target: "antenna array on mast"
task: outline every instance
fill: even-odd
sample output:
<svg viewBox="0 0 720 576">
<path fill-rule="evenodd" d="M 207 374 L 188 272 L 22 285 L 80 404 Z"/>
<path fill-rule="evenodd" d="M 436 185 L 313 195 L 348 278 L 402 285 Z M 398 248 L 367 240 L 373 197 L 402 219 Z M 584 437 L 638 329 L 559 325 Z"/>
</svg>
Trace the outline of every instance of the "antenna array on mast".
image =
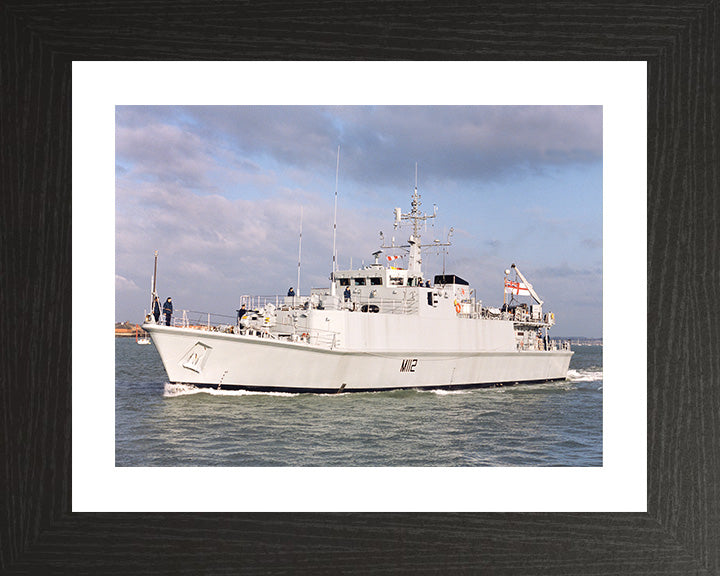
<svg viewBox="0 0 720 576">
<path fill-rule="evenodd" d="M 411 199 L 411 211 L 404 214 L 400 208 L 394 208 L 394 214 L 395 218 L 394 225 L 395 230 L 401 225 L 403 221 L 410 221 L 412 224 L 413 231 L 406 245 L 396 246 L 394 240 L 390 246 L 384 245 L 384 237 L 381 232 L 383 244 L 380 248 L 409 248 L 409 253 L 408 270 L 413 274 L 419 277 L 421 274 L 421 248 L 444 246 L 449 246 L 449 236 L 447 243 L 440 243 L 436 241 L 431 244 L 421 244 L 421 228 L 423 223 L 430 219 L 436 218 L 437 214 L 437 207 L 434 206 L 433 214 L 429 215 L 421 212 L 420 209 L 421 203 L 418 191 L 418 166 L 416 162 L 415 171 L 415 187 Z"/>
<path fill-rule="evenodd" d="M 422 204 L 420 200 L 421 196 L 418 192 L 418 166 L 416 162 L 415 171 L 415 186 L 413 194 L 411 198 L 411 212 L 403 214 L 401 208 L 395 208 L 394 213 L 395 217 L 394 228 L 396 229 L 401 225 L 402 221 L 411 221 L 413 228 L 413 240 L 421 247 L 444 245 L 436 243 L 424 245 L 421 245 L 419 241 L 421 237 L 420 231 L 423 222 L 437 217 L 437 209 L 436 205 L 432 215 L 422 213 L 419 209 Z M 385 248 L 395 247 L 393 246 L 382 246 Z"/>
</svg>

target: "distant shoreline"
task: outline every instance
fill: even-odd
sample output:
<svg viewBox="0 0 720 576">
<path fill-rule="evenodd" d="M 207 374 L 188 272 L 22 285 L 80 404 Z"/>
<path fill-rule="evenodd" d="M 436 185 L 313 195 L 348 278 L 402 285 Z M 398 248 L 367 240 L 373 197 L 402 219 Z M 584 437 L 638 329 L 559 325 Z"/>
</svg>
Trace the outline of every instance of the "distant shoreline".
<svg viewBox="0 0 720 576">
<path fill-rule="evenodd" d="M 119 322 L 115 324 L 115 337 L 133 337 L 137 334 L 139 337 L 148 335 L 146 331 L 141 328 L 139 324 L 135 324 L 128 322 Z"/>
<path fill-rule="evenodd" d="M 603 338 L 596 338 L 580 337 L 574 336 L 568 337 L 552 336 L 551 339 L 556 340 L 569 341 L 571 345 L 580 346 L 603 346 Z"/>
</svg>

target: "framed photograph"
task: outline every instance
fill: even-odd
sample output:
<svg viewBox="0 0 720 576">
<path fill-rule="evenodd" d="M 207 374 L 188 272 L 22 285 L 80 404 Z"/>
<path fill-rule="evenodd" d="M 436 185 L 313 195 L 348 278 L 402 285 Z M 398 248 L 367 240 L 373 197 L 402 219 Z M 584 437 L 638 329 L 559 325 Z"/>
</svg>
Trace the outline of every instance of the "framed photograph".
<svg viewBox="0 0 720 576">
<path fill-rule="evenodd" d="M 698 274 L 714 273 L 716 264 L 700 246 L 713 246 L 716 212 L 711 209 L 719 175 L 706 160 L 716 155 L 717 77 L 710 55 L 718 25 L 717 2 L 672 9 L 636 5 L 607 13 L 607 6 L 513 11 L 491 6 L 474 15 L 447 8 L 455 40 L 436 31 L 443 13 L 422 18 L 412 10 L 406 15 L 417 32 L 434 39 L 423 50 L 400 34 L 381 42 L 385 8 L 365 5 L 367 28 L 356 31 L 359 44 L 340 55 L 333 48 L 361 5 L 340 16 L 320 8 L 332 25 L 299 33 L 293 59 L 435 60 L 439 62 L 289 63 L 284 30 L 296 30 L 294 16 L 257 7 L 238 12 L 180 7 L 183 34 L 146 6 L 141 20 L 104 7 L 93 13 L 62 4 L 40 10 L 16 4 L 2 10 L 3 76 L 16 80 L 2 95 L 4 188 L 8 190 L 3 262 L 10 325 L 21 327 L 16 349 L 5 361 L 3 472 L 5 522 L 0 528 L 0 567 L 9 573 L 43 572 L 234 572 L 485 572 L 519 574 L 716 573 L 720 564 L 717 548 L 718 501 L 711 487 L 717 484 L 717 422 L 712 390 L 716 347 L 711 321 L 692 321 L 701 298 L 690 297 Z M 637 162 L 624 179 L 604 172 L 603 191 L 618 190 L 616 203 L 602 207 L 620 243 L 603 253 L 603 274 L 626 281 L 603 286 L 604 340 L 617 342 L 622 354 L 604 364 L 609 380 L 602 393 L 605 411 L 602 467 L 532 470 L 525 477 L 510 468 L 432 467 L 386 469 L 222 467 L 117 466 L 115 441 L 114 341 L 100 336 L 114 320 L 114 223 L 113 180 L 93 179 L 96 172 L 115 174 L 115 139 L 99 138 L 90 157 L 79 146 L 95 128 L 116 130 L 117 106 L 176 106 L 189 103 L 186 87 L 222 77 L 221 88 L 246 91 L 245 106 L 289 103 L 284 93 L 271 103 L 257 83 L 270 69 L 297 105 L 333 105 L 339 90 L 320 102 L 307 85 L 325 72 L 354 86 L 358 99 L 342 102 L 356 107 L 373 101 L 363 90 L 385 88 L 382 105 L 469 105 L 482 99 L 463 94 L 450 101 L 434 101 L 416 88 L 424 70 L 436 85 L 478 89 L 499 96 L 498 79 L 518 88 L 515 100 L 498 100 L 487 105 L 602 105 L 604 121 L 613 116 L 613 102 L 631 112 L 612 132 L 626 135 L 612 149 L 604 139 L 603 167 L 648 154 L 637 181 Z M 588 88 L 615 87 L 612 98 L 597 94 L 597 103 L 572 98 Z M 201 16 L 219 33 L 208 44 L 205 30 L 188 24 Z M 547 85 L 563 78 L 567 99 L 550 98 Z M 160 96 L 139 98 L 136 86 L 161 89 Z M 509 27 L 516 33 L 490 40 L 491 31 Z M 218 105 L 238 102 L 236 92 L 209 103 Z M 253 63 L 186 62 L 209 57 Z M 536 40 L 537 27 L 548 29 L 547 44 Z M 78 123 L 88 110 L 98 127 Z M 168 57 L 167 46 L 180 62 L 152 62 Z M 273 29 L 252 25 L 271 17 Z M 647 85 L 647 94 L 637 99 L 636 85 Z M 637 121 L 648 137 L 637 141 Z M 636 192 L 647 184 L 647 199 Z M 232 39 L 220 31 L 233 28 Z M 585 62 L 540 62 L 547 59 Z"/>
<path fill-rule="evenodd" d="M 82 270 L 115 282 L 116 308 L 108 323 L 134 317 L 152 336 L 154 347 L 138 347 L 133 339 L 98 338 L 76 354 L 74 421 L 74 510 L 261 511 L 636 511 L 645 509 L 645 419 L 625 416 L 644 413 L 645 364 L 625 366 L 623 395 L 603 392 L 603 360 L 615 374 L 630 343 L 623 343 L 622 316 L 603 316 L 603 291 L 610 310 L 622 307 L 626 270 L 645 258 L 645 233 L 610 235 L 603 254 L 602 231 L 632 228 L 645 212 L 645 63 L 276 63 L 103 64 L 74 63 L 74 159 L 100 168 L 115 148 L 115 174 L 89 171 L 74 181 L 74 207 L 91 206 L 92 218 L 76 219 L 76 234 L 95 250 L 76 254 L 76 286 L 86 285 Z M 304 236 L 310 293 L 272 295 L 273 283 L 290 284 L 297 277 L 300 198 L 308 198 Z M 428 190 L 409 162 L 407 194 L 392 194 L 401 181 L 394 173 L 403 154 L 427 158 Z M 144 282 L 167 297 L 173 284 L 174 321 L 148 319 L 150 293 Z M 115 392 L 94 385 L 100 369 L 91 359 L 115 356 Z M 341 178 L 334 144 L 308 151 L 307 139 L 320 142 L 324 133 L 343 143 L 349 175 Z M 442 89 L 427 89 L 409 102 L 403 85 L 418 77 L 434 78 Z M 244 484 L 242 492 L 185 494 L 185 486 Z M 303 78 L 305 89 L 294 92 L 292 106 L 272 78 Z M 274 487 L 277 466 L 303 496 L 283 497 Z M 116 452 L 115 467 L 98 467 L 95 455 L 103 443 Z M 610 345 L 589 347 L 568 335 L 599 336 L 605 329 Z M 390 105 L 335 105 L 331 102 L 372 101 L 380 86 Z M 404 492 L 369 493 L 365 486 L 412 485 Z M 165 500 L 146 497 L 145 485 L 166 484 Z M 339 225 L 333 225 L 333 186 L 340 181 Z M 457 488 L 423 495 L 422 487 L 439 483 Z M 499 483 L 508 488 L 501 495 L 473 488 Z M 324 265 L 335 260 L 335 297 Z M 334 481 L 347 488 L 330 499 L 325 487 Z M 94 199 L 101 181 L 109 187 L 104 205 Z M 159 105 L 182 93 L 187 106 Z M 371 262 L 379 248 L 397 261 Z M 243 326 L 234 316 L 241 304 L 249 304 Z M 235 93 L 233 106 L 221 105 L 216 96 Z M 537 105 L 521 105 L 531 85 Z M 539 293 L 557 305 L 542 312 Z M 149 245 L 165 256 L 155 265 Z M 331 251 L 336 235 L 338 258 L 322 257 Z M 323 157 L 329 166 L 327 178 L 320 176 Z M 355 163 L 365 161 L 371 181 Z M 393 210 L 388 197 L 408 207 Z M 566 337 L 557 339 L 555 317 Z M 377 305 L 377 317 L 361 309 Z M 114 269 L 104 254 L 116 253 Z M 633 278 L 643 287 L 643 268 Z M 456 220 L 433 228 L 440 218 Z"/>
<path fill-rule="evenodd" d="M 265 94 L 240 96 L 236 105 L 115 106 L 115 132 L 90 136 L 81 125 L 101 126 L 104 95 L 86 89 L 88 104 L 76 108 L 77 158 L 96 153 L 100 141 L 115 145 L 115 203 L 99 213 L 96 182 L 112 180 L 100 172 L 75 188 L 75 207 L 93 206 L 91 223 L 115 232 L 115 445 L 117 466 L 328 467 L 601 467 L 603 463 L 603 147 L 629 143 L 633 117 L 635 145 L 609 156 L 609 213 L 645 213 L 645 63 L 615 64 L 608 85 L 624 73 L 619 106 L 598 94 L 604 70 L 583 68 L 590 81 L 584 97 L 603 105 L 487 105 L 476 95 L 474 105 L 455 105 L 451 95 L 474 92 L 459 79 L 474 77 L 516 93 L 503 79 L 543 73 L 559 99 L 569 98 L 562 81 L 576 65 L 509 64 L 502 73 L 478 62 L 454 66 L 447 75 L 442 64 L 322 64 L 229 65 L 219 78 L 247 78 L 259 70 L 251 85 L 262 84 Z M 385 69 L 395 76 L 445 77 L 443 94 L 427 89 L 422 97 L 445 105 L 249 105 L 243 99 L 271 101 L 278 88 L 262 78 L 302 75 L 320 102 L 327 92 L 326 77 L 370 87 L 362 97 L 356 88 L 332 98 L 371 98 Z M 166 94 L 172 82 L 134 84 L 133 77 L 112 71 L 115 65 L 86 63 L 75 66 L 75 90 L 85 92 L 83 76 L 124 102 L 150 98 L 159 85 Z M 623 284 L 621 271 L 645 255 L 644 232 L 607 248 L 612 283 Z M 213 101 L 213 94 L 238 93 L 237 86 L 219 86 L 209 77 L 195 95 L 185 85 L 173 87 L 189 102 Z M 387 98 L 402 98 L 402 82 L 381 82 Z M 644 389 L 645 369 L 637 369 L 632 390 Z M 644 451 L 644 427 L 638 423 L 636 436 Z M 122 87 L 134 86 L 137 95 L 121 95 Z M 616 156 L 626 157 L 630 170 L 616 164 Z M 102 352 L 87 348 L 88 363 Z M 644 486 L 644 471 L 633 476 Z M 629 447 L 632 432 L 621 434 Z"/>
</svg>

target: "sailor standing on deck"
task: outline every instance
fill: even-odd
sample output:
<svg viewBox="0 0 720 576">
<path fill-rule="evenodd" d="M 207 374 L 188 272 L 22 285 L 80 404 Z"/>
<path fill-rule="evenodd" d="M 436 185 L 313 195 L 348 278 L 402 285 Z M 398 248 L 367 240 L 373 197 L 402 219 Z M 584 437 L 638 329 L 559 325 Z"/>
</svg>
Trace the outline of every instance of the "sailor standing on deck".
<svg viewBox="0 0 720 576">
<path fill-rule="evenodd" d="M 243 317 L 247 312 L 246 305 L 242 303 L 241 309 L 237 310 L 238 316 L 237 315 L 238 326 L 243 327 L 242 323 L 241 321 Z"/>
<path fill-rule="evenodd" d="M 293 297 L 295 296 L 295 292 L 293 287 L 290 287 L 287 293 L 288 298 L 289 297 Z"/>
<path fill-rule="evenodd" d="M 171 297 L 168 297 L 166 301 L 163 306 L 163 312 L 165 316 L 166 322 L 166 326 L 170 326 L 171 322 L 171 318 L 173 311 L 173 306 Z"/>
<path fill-rule="evenodd" d="M 159 301 L 157 297 L 158 296 L 154 296 L 153 307 L 153 314 L 155 321 L 156 324 L 159 323 L 160 313 L 160 308 Z"/>
<path fill-rule="evenodd" d="M 344 293 L 344 301 L 346 302 L 350 301 L 351 297 L 351 292 L 349 286 L 345 288 Z"/>
</svg>

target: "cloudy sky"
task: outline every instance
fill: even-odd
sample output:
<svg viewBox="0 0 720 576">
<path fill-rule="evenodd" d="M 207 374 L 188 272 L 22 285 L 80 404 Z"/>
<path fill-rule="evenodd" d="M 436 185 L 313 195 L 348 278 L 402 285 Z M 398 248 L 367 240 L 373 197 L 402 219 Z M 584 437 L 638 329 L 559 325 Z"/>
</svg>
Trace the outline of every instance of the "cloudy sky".
<svg viewBox="0 0 720 576">
<path fill-rule="evenodd" d="M 300 215 L 302 210 L 302 263 L 300 292 L 327 285 L 331 266 L 333 209 L 337 149 L 340 145 L 337 251 L 340 269 L 369 263 L 380 242 L 379 231 L 404 242 L 408 231 L 392 231 L 393 207 L 408 211 L 418 164 L 418 189 L 426 212 L 438 206 L 437 218 L 424 231 L 423 240 L 444 239 L 454 226 L 453 244 L 445 257 L 445 270 L 468 279 L 486 305 L 502 304 L 503 270 L 515 262 L 556 316 L 555 336 L 602 336 L 602 107 L 432 106 L 321 107 L 303 106 L 117 106 L 116 111 L 116 321 L 140 322 L 148 306 L 154 249 L 159 251 L 158 290 L 162 300 L 171 295 L 177 311 L 184 309 L 233 315 L 242 294 L 277 295 L 296 285 Z M 425 277 L 442 272 L 443 254 L 436 251 L 424 254 Z"/>
</svg>

